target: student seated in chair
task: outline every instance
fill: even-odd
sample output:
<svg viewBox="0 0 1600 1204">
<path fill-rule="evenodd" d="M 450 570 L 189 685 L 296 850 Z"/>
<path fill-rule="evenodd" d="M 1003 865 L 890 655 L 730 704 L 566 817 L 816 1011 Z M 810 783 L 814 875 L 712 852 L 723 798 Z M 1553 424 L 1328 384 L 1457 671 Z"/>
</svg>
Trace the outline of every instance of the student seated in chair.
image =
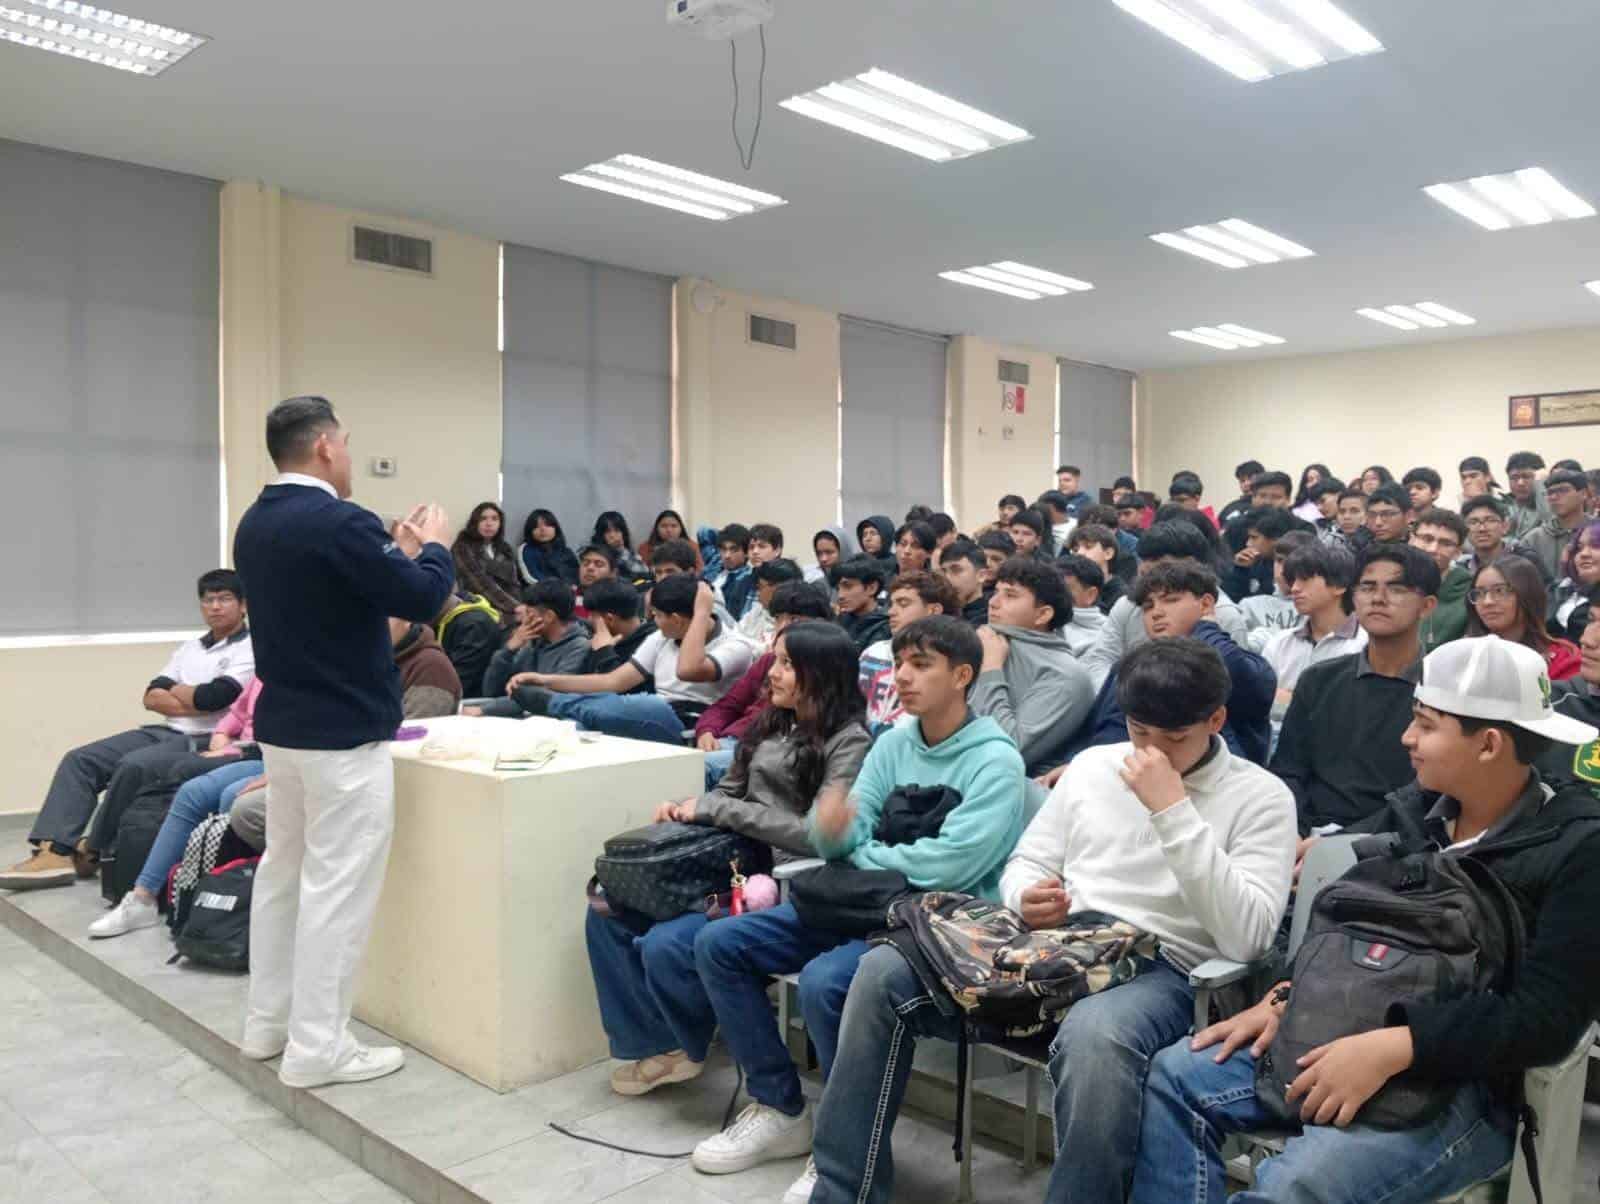
<svg viewBox="0 0 1600 1204">
<path fill-rule="evenodd" d="M 943 576 L 925 572 L 909 572 L 896 577 L 888 587 L 888 635 L 863 651 L 859 660 L 859 686 L 866 701 L 868 730 L 874 738 L 894 725 L 905 715 L 895 684 L 896 667 L 891 638 L 910 623 L 935 615 L 954 614 L 959 610 L 953 588 Z"/>
<path fill-rule="evenodd" d="M 753 658 L 751 648 L 716 615 L 712 589 L 689 572 L 669 575 L 653 586 L 650 603 L 657 631 L 643 642 L 630 660 L 607 673 L 590 675 L 526 672 L 513 675 L 507 685 L 507 692 L 528 712 L 575 720 L 582 728 L 632 738 L 680 745 L 683 733 L 746 672 Z M 647 680 L 654 680 L 655 694 L 628 693 Z"/>
<path fill-rule="evenodd" d="M 1108 578 L 1100 564 L 1084 555 L 1069 555 L 1059 559 L 1057 564 L 1072 604 L 1072 618 L 1061 630 L 1073 657 L 1081 657 L 1094 646 L 1105 623 L 1108 606 L 1103 603 L 1107 586 L 1117 578 Z"/>
<path fill-rule="evenodd" d="M 718 532 L 717 543 L 722 569 L 711 582 L 714 591 L 736 620 L 742 617 L 754 597 L 754 586 L 749 559 L 751 537 L 749 529 L 741 524 L 727 524 Z"/>
<path fill-rule="evenodd" d="M 861 652 L 888 635 L 888 618 L 877 602 L 879 592 L 890 574 L 881 558 L 864 555 L 843 562 L 837 569 L 837 622 L 852 638 Z"/>
<path fill-rule="evenodd" d="M 242 581 L 233 570 L 217 569 L 200 576 L 197 589 L 206 635 L 182 643 L 143 692 L 142 706 L 162 721 L 103 738 L 68 752 L 62 759 L 29 836 L 32 854 L 0 875 L 0 889 L 23 890 L 71 885 L 77 877 L 93 878 L 97 866 L 92 852 L 79 847 L 101 791 L 107 792 L 101 811 L 117 818 L 143 787 L 166 776 L 175 766 L 208 748 L 213 730 L 252 681 L 255 670 Z M 97 825 L 97 835 L 114 836 L 115 826 Z"/>
<path fill-rule="evenodd" d="M 978 544 L 968 539 L 957 538 L 941 551 L 939 572 L 954 590 L 959 616 L 977 628 L 988 622 L 988 599 L 985 592 L 986 553 Z"/>
<path fill-rule="evenodd" d="M 808 819 L 808 834 L 819 854 L 864 870 L 899 871 L 915 890 L 943 889 L 996 897 L 1001 867 L 1022 830 L 1023 766 L 1012 742 L 991 719 L 973 716 L 965 700 L 982 660 L 982 648 L 971 626 L 953 616 L 934 616 L 907 625 L 894 638 L 897 690 L 911 719 L 881 735 L 868 754 L 852 790 L 823 791 Z M 846 1062 L 838 1057 L 841 1013 L 855 968 L 868 946 L 865 941 L 805 926 L 791 903 L 706 925 L 695 940 L 695 966 L 731 1052 L 744 1071 L 752 1101 L 728 1129 L 699 1143 L 692 1164 L 704 1174 L 728 1174 L 811 1151 L 813 1114 L 767 998 L 767 976 L 799 971 L 800 1006 L 825 1079 Z M 885 806 L 897 788 L 925 787 L 935 783 L 956 795 L 937 832 L 905 843 L 886 843 L 878 833 Z M 811 1189 L 811 1166 L 785 1199 L 805 1201 Z M 849 1091 L 853 1106 L 871 1112 L 873 1100 Z"/>
<path fill-rule="evenodd" d="M 1032 929 L 1059 928 L 1074 912 L 1104 912 L 1159 936 L 1162 951 L 1136 978 L 1075 1003 L 1053 1038 L 1050 1057 L 1057 1155 L 1044 1199 L 1051 1204 L 1122 1201 L 1137 1150 L 1144 1077 L 1149 1058 L 1189 1029 L 1195 1008 L 1187 971 L 1212 956 L 1254 959 L 1268 949 L 1285 910 L 1295 849 L 1295 829 L 1289 793 L 1271 774 L 1232 754 L 1220 738 L 1231 682 L 1217 651 L 1193 639 L 1156 639 L 1128 653 L 1117 676 L 1121 708 L 1128 717 L 1124 742 L 1087 751 L 1072 762 L 1010 856 L 1001 881 L 1002 900 Z M 953 1002 L 922 984 L 898 949 L 885 945 L 864 956 L 848 995 L 836 1054 L 817 1114 L 814 1155 L 818 1179 L 810 1204 L 888 1202 L 894 1194 L 891 1130 L 909 1079 L 917 1036 L 956 1040 L 960 1022 Z"/>
<path fill-rule="evenodd" d="M 691 823 L 736 831 L 771 846 L 778 862 L 815 855 L 806 820 L 820 792 L 853 784 L 871 742 L 862 723 L 863 703 L 855 682 L 855 648 L 847 636 L 831 623 L 809 621 L 786 626 L 775 642 L 768 682 L 769 698 L 740 736 L 731 767 L 715 788 L 697 798 L 661 803 L 653 819 Z M 611 1073 L 612 1089 L 630 1097 L 700 1076 L 718 1018 L 695 968 L 695 938 L 708 922 L 702 911 L 655 923 L 633 913 L 603 913 L 591 905 L 586 918 L 587 949 L 612 1056 L 624 1062 Z"/>
<path fill-rule="evenodd" d="M 1392 1008 L 1387 1026 L 1340 1038 L 1305 1055 L 1286 1095 L 1305 1126 L 1257 1167 L 1254 1185 L 1233 1202 L 1322 1200 L 1326 1204 L 1431 1204 L 1488 1178 L 1513 1160 L 1514 1113 L 1505 1092 L 1527 1069 L 1558 1061 L 1570 1052 L 1600 1009 L 1600 931 L 1592 921 L 1600 900 L 1600 802 L 1578 785 L 1552 790 L 1532 767 L 1552 740 L 1578 745 L 1597 738 L 1596 728 L 1552 711 L 1546 667 L 1536 652 L 1494 637 L 1459 639 L 1428 655 L 1402 742 L 1416 771 L 1416 783 L 1390 799 L 1380 829 L 1401 852 L 1459 852 L 1496 874 L 1523 906 L 1529 940 L 1510 989 L 1422 999 Z M 1227 1191 L 1219 1143 L 1228 1134 L 1271 1124 L 1253 1089 L 1256 1061 L 1272 1042 L 1285 1006 L 1276 987 L 1255 1007 L 1172 1045 L 1154 1058 L 1146 1085 L 1139 1151 L 1131 1198 L 1137 1204 L 1223 1199 Z M 1422 1082 L 1459 1084 L 1443 1113 L 1416 1128 L 1379 1128 L 1361 1122 L 1363 1105 L 1400 1073 Z"/>
<path fill-rule="evenodd" d="M 504 646 L 493 655 L 484 677 L 483 692 L 487 700 L 497 700 L 508 694 L 507 685 L 513 676 L 526 673 L 563 674 L 581 673 L 588 657 L 590 632 L 574 617 L 574 598 L 570 587 L 560 578 L 546 578 L 524 590 L 524 606 L 517 626 L 509 635 Z M 492 707 L 488 713 L 501 713 Z"/>
</svg>

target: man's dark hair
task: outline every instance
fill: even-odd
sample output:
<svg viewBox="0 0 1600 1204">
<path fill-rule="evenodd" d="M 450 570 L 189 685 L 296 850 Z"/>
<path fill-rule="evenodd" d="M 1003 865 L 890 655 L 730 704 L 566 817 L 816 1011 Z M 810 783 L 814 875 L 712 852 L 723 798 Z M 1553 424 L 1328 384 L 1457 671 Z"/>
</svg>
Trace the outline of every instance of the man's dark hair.
<svg viewBox="0 0 1600 1204">
<path fill-rule="evenodd" d="M 1280 471 L 1260 472 L 1251 480 L 1251 493 L 1253 494 L 1263 489 L 1276 486 L 1282 488 L 1286 494 L 1293 496 L 1294 490 L 1294 483 L 1288 474 Z"/>
<path fill-rule="evenodd" d="M 1349 615 L 1354 609 L 1353 591 L 1357 570 L 1355 556 L 1346 549 L 1313 539 L 1291 553 L 1283 563 L 1284 579 L 1292 585 L 1296 580 L 1320 577 L 1329 588 L 1343 589 L 1341 601 L 1344 612 Z"/>
<path fill-rule="evenodd" d="M 966 538 L 958 538 L 946 547 L 941 554 L 941 566 L 948 565 L 954 561 L 965 560 L 981 571 L 986 567 L 987 562 L 980 544 Z"/>
<path fill-rule="evenodd" d="M 266 443 L 269 456 L 280 471 L 305 462 L 317 438 L 322 434 L 339 428 L 339 423 L 331 404 L 325 397 L 307 395 L 286 399 L 273 407 L 266 419 Z"/>
<path fill-rule="evenodd" d="M 1043 515 L 1037 510 L 1030 507 L 1022 510 L 1012 517 L 1009 526 L 1022 525 L 1031 529 L 1042 541 L 1048 526 Z"/>
<path fill-rule="evenodd" d="M 1070 546 L 1074 547 L 1086 543 L 1094 544 L 1108 549 L 1115 554 L 1120 550 L 1114 533 L 1110 528 L 1096 524 L 1084 524 L 1075 529 L 1069 541 Z"/>
<path fill-rule="evenodd" d="M 1466 500 L 1461 506 L 1460 513 L 1463 520 L 1479 509 L 1490 509 L 1504 522 L 1508 517 L 1505 505 L 1498 499 L 1488 494 L 1482 494 Z"/>
<path fill-rule="evenodd" d="M 1101 503 L 1094 503 L 1080 509 L 1077 517 L 1081 526 L 1098 525 L 1114 529 L 1117 525 L 1117 507 Z"/>
<path fill-rule="evenodd" d="M 998 501 L 997 508 L 1009 505 L 1013 505 L 1019 510 L 1027 507 L 1027 501 L 1019 495 L 1015 494 L 1006 494 Z"/>
<path fill-rule="evenodd" d="M 1342 495 L 1346 490 L 1346 484 L 1336 478 L 1329 477 L 1318 482 L 1308 488 L 1308 497 L 1315 502 L 1328 494 Z"/>
<path fill-rule="evenodd" d="M 945 657 L 955 667 L 966 664 L 971 670 L 974 683 L 981 669 L 983 650 L 975 630 L 971 625 L 957 616 L 936 615 L 913 621 L 894 635 L 890 649 L 895 656 L 910 650 L 935 653 Z"/>
<path fill-rule="evenodd" d="M 1291 515 L 1285 510 L 1275 507 L 1263 507 L 1250 510 L 1245 519 L 1245 529 L 1247 533 L 1258 533 L 1264 538 L 1275 540 L 1279 539 L 1289 532 L 1293 524 Z"/>
<path fill-rule="evenodd" d="M 1072 603 L 1059 569 L 1030 557 L 1019 556 L 1008 559 L 996 571 L 995 584 L 1010 583 L 1027 590 L 1033 595 L 1036 606 L 1049 606 L 1053 611 L 1048 626 L 1049 630 L 1058 630 L 1072 618 Z"/>
<path fill-rule="evenodd" d="M 1560 469 L 1562 470 L 1552 470 L 1546 478 L 1545 483 L 1547 492 L 1552 485 L 1563 484 L 1569 485 L 1580 493 L 1586 492 L 1589 484 L 1587 476 L 1580 470 Z"/>
<path fill-rule="evenodd" d="M 774 591 L 768 611 L 774 618 L 786 616 L 795 619 L 832 619 L 832 613 L 829 599 L 823 591 L 807 582 L 790 580 L 778 585 Z"/>
<path fill-rule="evenodd" d="M 1113 504 L 1113 509 L 1119 514 L 1124 511 L 1137 510 L 1142 510 L 1146 508 L 1144 500 L 1134 493 L 1123 493 Z"/>
<path fill-rule="evenodd" d="M 749 536 L 752 541 L 759 540 L 767 543 L 776 548 L 781 548 L 785 545 L 782 529 L 771 523 L 757 523 L 750 527 Z"/>
<path fill-rule="evenodd" d="M 1140 561 L 1163 558 L 1191 559 L 1200 563 L 1210 562 L 1215 550 L 1198 528 L 1188 523 L 1174 520 L 1154 523 L 1138 538 L 1137 553 Z"/>
<path fill-rule="evenodd" d="M 925 605 L 940 605 L 942 614 L 959 615 L 960 605 L 953 588 L 943 576 L 925 571 L 914 571 L 896 576 L 888 585 L 887 592 L 891 595 L 900 590 L 908 590 L 916 594 Z"/>
<path fill-rule="evenodd" d="M 1310 533 L 1299 529 L 1295 529 L 1288 532 L 1276 541 L 1274 548 L 1274 560 L 1278 562 L 1286 561 L 1291 554 L 1301 548 L 1317 541 L 1316 537 Z"/>
<path fill-rule="evenodd" d="M 1358 483 L 1349 486 L 1342 490 L 1339 497 L 1340 502 L 1349 499 L 1357 499 L 1362 501 L 1364 508 L 1367 501 L 1367 496 L 1365 492 Z"/>
<path fill-rule="evenodd" d="M 695 547 L 686 539 L 665 540 L 652 550 L 650 560 L 651 568 L 669 564 L 684 573 L 694 574 L 696 568 Z"/>
<path fill-rule="evenodd" d="M 1425 525 L 1439 526 L 1447 529 L 1454 533 L 1464 546 L 1468 537 L 1468 531 L 1464 520 L 1459 513 L 1435 506 L 1423 510 L 1415 520 L 1415 527 L 1419 528 Z"/>
<path fill-rule="evenodd" d="M 203 599 L 208 592 L 230 592 L 241 602 L 245 601 L 245 593 L 242 578 L 235 570 L 223 568 L 206 571 L 199 577 L 197 585 L 197 596 Z"/>
<path fill-rule="evenodd" d="M 578 550 L 577 559 L 580 563 L 585 556 L 598 556 L 606 560 L 614 572 L 617 567 L 617 554 L 609 545 L 592 543 L 585 545 Z"/>
<path fill-rule="evenodd" d="M 1235 479 L 1248 478 L 1253 485 L 1255 478 L 1266 471 L 1264 467 L 1258 460 L 1248 460 L 1235 467 L 1234 474 Z"/>
<path fill-rule="evenodd" d="M 926 521 L 908 521 L 895 531 L 894 540 L 896 546 L 906 534 L 910 534 L 917 544 L 924 550 L 931 554 L 937 546 L 937 538 L 931 526 Z"/>
<path fill-rule="evenodd" d="M 886 579 L 885 565 L 879 558 L 868 556 L 855 556 L 844 561 L 837 566 L 836 573 L 838 581 L 851 580 L 881 588 Z"/>
<path fill-rule="evenodd" d="M 1065 494 L 1058 490 L 1048 490 L 1041 493 L 1035 503 L 1035 507 L 1042 512 L 1047 507 L 1065 516 L 1069 505 L 1069 500 Z"/>
<path fill-rule="evenodd" d="M 1515 471 L 1538 470 L 1545 467 L 1545 463 L 1541 456 L 1534 452 L 1528 451 L 1521 451 L 1512 454 L 1507 460 L 1506 469 L 1508 474 Z"/>
<path fill-rule="evenodd" d="M 1426 485 L 1436 494 L 1442 490 L 1443 483 L 1441 475 L 1433 468 L 1424 466 L 1411 469 L 1404 474 L 1401 481 L 1402 486 L 1408 487 L 1414 483 L 1421 483 Z"/>
<path fill-rule="evenodd" d="M 1181 730 L 1209 720 L 1227 702 L 1233 683 L 1219 652 L 1202 641 L 1191 638 L 1163 638 L 1142 643 L 1124 656 L 1117 669 L 1117 701 L 1129 720 L 1165 731 Z"/>
<path fill-rule="evenodd" d="M 1200 498 L 1203 494 L 1203 484 L 1200 477 L 1192 472 L 1184 471 L 1174 475 L 1168 489 L 1169 498 L 1175 499 L 1181 496 Z"/>
<path fill-rule="evenodd" d="M 981 535 L 977 542 L 980 549 L 990 549 L 1004 552 L 1008 557 L 1016 552 L 1016 545 L 1014 539 L 1004 530 L 994 530 Z"/>
<path fill-rule="evenodd" d="M 1062 576 L 1074 578 L 1084 587 L 1099 589 L 1105 586 L 1105 575 L 1099 564 L 1085 556 L 1079 555 L 1069 555 L 1058 560 L 1057 565 Z"/>
<path fill-rule="evenodd" d="M 1361 553 L 1357 577 L 1358 583 L 1367 566 L 1380 562 L 1394 563 L 1402 569 L 1400 584 L 1416 589 L 1428 597 L 1437 597 L 1442 577 L 1434 557 L 1406 544 L 1396 542 L 1370 543 Z"/>
<path fill-rule="evenodd" d="M 1075 465 L 1064 464 L 1059 466 L 1056 471 L 1058 476 L 1062 473 L 1070 473 L 1078 477 L 1082 477 L 1082 469 Z"/>
<path fill-rule="evenodd" d="M 1490 476 L 1491 472 L 1487 459 L 1480 456 L 1468 456 L 1460 461 L 1457 472 L 1463 474 L 1470 471 L 1476 471 Z"/>
<path fill-rule="evenodd" d="M 1551 466 L 1551 470 L 1552 474 L 1557 471 L 1571 471 L 1581 473 L 1585 472 L 1580 462 L 1574 459 L 1566 458 L 1554 462 Z"/>
<path fill-rule="evenodd" d="M 666 577 L 653 586 L 650 596 L 651 606 L 661 613 L 672 615 L 692 615 L 700 581 L 691 573 L 683 573 Z"/>
<path fill-rule="evenodd" d="M 1145 602 L 1157 594 L 1170 593 L 1188 593 L 1197 597 L 1210 596 L 1217 599 L 1220 595 L 1217 576 L 1212 570 L 1197 560 L 1176 560 L 1154 565 L 1139 575 L 1135 582 L 1131 597 L 1134 603 L 1142 608 Z"/>
<path fill-rule="evenodd" d="M 606 579 L 597 582 L 587 588 L 583 595 L 585 608 L 592 614 L 610 615 L 624 620 L 637 618 L 641 614 L 642 598 L 638 590 L 628 582 L 616 579 Z"/>
<path fill-rule="evenodd" d="M 918 522 L 926 522 L 933 514 L 932 508 L 924 504 L 913 504 L 907 511 L 902 525 Z"/>
<path fill-rule="evenodd" d="M 1384 502 L 1394 505 L 1404 514 L 1410 510 L 1412 505 L 1410 495 L 1403 485 L 1392 482 L 1381 485 L 1368 496 L 1368 508 L 1377 503 Z"/>
<path fill-rule="evenodd" d="M 937 540 L 957 531 L 957 525 L 952 516 L 943 512 L 936 512 L 927 519 L 927 524 L 934 533 Z"/>
<path fill-rule="evenodd" d="M 1124 475 L 1117 477 L 1112 486 L 1113 491 L 1121 490 L 1136 491 L 1137 487 L 1136 483 L 1132 477 Z"/>
<path fill-rule="evenodd" d="M 755 568 L 752 575 L 757 582 L 768 584 L 779 585 L 786 582 L 803 580 L 804 572 L 795 560 L 781 557 L 763 563 Z"/>
<path fill-rule="evenodd" d="M 1443 715 L 1447 715 L 1458 722 L 1464 734 L 1471 736 L 1489 728 L 1496 728 L 1510 741 L 1516 760 L 1523 765 L 1533 765 L 1549 751 L 1556 741 L 1516 725 L 1494 720 L 1475 717 L 1461 716 L 1449 711 L 1438 711 Z"/>
<path fill-rule="evenodd" d="M 523 591 L 522 600 L 529 606 L 551 610 L 562 623 L 572 620 L 574 612 L 574 597 L 570 584 L 559 578 L 546 578 L 535 582 Z"/>
<path fill-rule="evenodd" d="M 719 548 L 725 544 L 734 544 L 747 553 L 752 533 L 750 529 L 741 524 L 733 523 L 724 527 L 717 533 L 716 542 Z"/>
</svg>

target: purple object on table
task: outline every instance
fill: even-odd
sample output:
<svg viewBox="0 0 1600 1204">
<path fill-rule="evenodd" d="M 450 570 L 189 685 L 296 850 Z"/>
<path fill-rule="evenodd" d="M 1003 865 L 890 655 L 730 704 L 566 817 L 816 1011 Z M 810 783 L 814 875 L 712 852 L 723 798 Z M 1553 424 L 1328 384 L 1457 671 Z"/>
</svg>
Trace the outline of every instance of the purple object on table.
<svg viewBox="0 0 1600 1204">
<path fill-rule="evenodd" d="M 403 725 L 396 730 L 393 739 L 397 741 L 415 740 L 425 738 L 428 734 L 425 726 L 419 725 Z"/>
</svg>

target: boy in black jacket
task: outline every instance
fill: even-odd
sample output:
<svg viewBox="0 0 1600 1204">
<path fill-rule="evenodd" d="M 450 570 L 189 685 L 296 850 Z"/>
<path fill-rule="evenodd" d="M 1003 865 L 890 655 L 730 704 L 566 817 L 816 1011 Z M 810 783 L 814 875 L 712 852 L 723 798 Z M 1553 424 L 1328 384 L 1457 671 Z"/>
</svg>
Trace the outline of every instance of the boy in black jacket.
<svg viewBox="0 0 1600 1204">
<path fill-rule="evenodd" d="M 1530 1068 L 1559 1061 L 1574 1049 L 1600 1007 L 1600 930 L 1592 921 L 1600 902 L 1600 802 L 1579 786 L 1547 787 L 1532 766 L 1551 740 L 1580 745 L 1596 738 L 1596 728 L 1554 711 L 1543 657 L 1493 636 L 1452 642 L 1427 657 L 1404 744 L 1417 773 L 1416 783 L 1389 798 L 1389 843 L 1408 853 L 1436 851 L 1471 857 L 1498 876 L 1523 905 L 1529 939 L 1510 989 L 1420 999 L 1392 1007 L 1388 1025 L 1331 1042 L 1305 1056 L 1287 1095 L 1306 1127 L 1280 1153 L 1261 1164 L 1249 1200 L 1317 1199 L 1329 1204 L 1383 1199 L 1388 1204 L 1427 1204 L 1488 1178 L 1512 1160 L 1514 1122 L 1503 1088 Z M 1161 1051 L 1150 1066 L 1133 1204 L 1224 1197 L 1224 1172 L 1218 1146 L 1226 1134 L 1271 1123 L 1251 1087 L 1255 1059 L 1271 1044 L 1283 1007 L 1277 987 L 1259 1005 Z M 1426 1081 L 1459 1083 L 1450 1104 L 1435 1118 L 1411 1129 L 1381 1129 L 1361 1124 L 1361 1109 L 1392 1077 L 1404 1073 Z"/>
<path fill-rule="evenodd" d="M 887 613 L 878 607 L 877 598 L 885 583 L 886 569 L 882 560 L 869 556 L 858 556 L 845 561 L 837 569 L 837 622 L 850 636 L 862 653 L 872 644 L 889 636 Z"/>
</svg>

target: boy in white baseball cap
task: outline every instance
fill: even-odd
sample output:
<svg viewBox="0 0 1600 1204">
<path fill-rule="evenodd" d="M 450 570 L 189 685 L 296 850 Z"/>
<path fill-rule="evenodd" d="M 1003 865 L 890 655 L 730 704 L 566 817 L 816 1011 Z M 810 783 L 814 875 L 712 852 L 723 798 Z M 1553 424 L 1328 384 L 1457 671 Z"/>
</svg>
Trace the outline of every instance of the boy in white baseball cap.
<svg viewBox="0 0 1600 1204">
<path fill-rule="evenodd" d="M 1600 799 L 1569 779 L 1546 785 L 1533 765 L 1554 741 L 1581 746 L 1600 736 L 1594 726 L 1554 711 L 1544 658 L 1526 648 L 1491 636 L 1451 642 L 1427 657 L 1415 696 L 1413 721 L 1402 737 L 1418 781 L 1388 797 L 1386 841 L 1407 854 L 1441 850 L 1475 859 L 1496 874 L 1522 902 L 1530 938 L 1509 990 L 1420 1000 L 1392 1008 L 1388 1025 L 1333 1041 L 1307 1056 L 1288 1093 L 1306 1127 L 1259 1167 L 1254 1185 L 1234 1201 L 1284 1201 L 1304 1199 L 1310 1185 L 1325 1204 L 1427 1204 L 1491 1177 L 1512 1160 L 1515 1121 L 1503 1088 L 1530 1068 L 1558 1061 L 1572 1051 L 1600 1007 L 1600 816 Z M 1255 1058 L 1270 1045 L 1282 1008 L 1275 990 L 1255 1007 L 1158 1053 L 1149 1072 L 1131 1204 L 1223 1197 L 1222 1136 L 1270 1122 L 1251 1090 Z M 1391 1078 L 1403 1072 L 1422 1080 L 1460 1083 L 1450 1104 L 1436 1119 L 1412 1129 L 1378 1129 L 1361 1123 L 1360 1109 Z"/>
</svg>

